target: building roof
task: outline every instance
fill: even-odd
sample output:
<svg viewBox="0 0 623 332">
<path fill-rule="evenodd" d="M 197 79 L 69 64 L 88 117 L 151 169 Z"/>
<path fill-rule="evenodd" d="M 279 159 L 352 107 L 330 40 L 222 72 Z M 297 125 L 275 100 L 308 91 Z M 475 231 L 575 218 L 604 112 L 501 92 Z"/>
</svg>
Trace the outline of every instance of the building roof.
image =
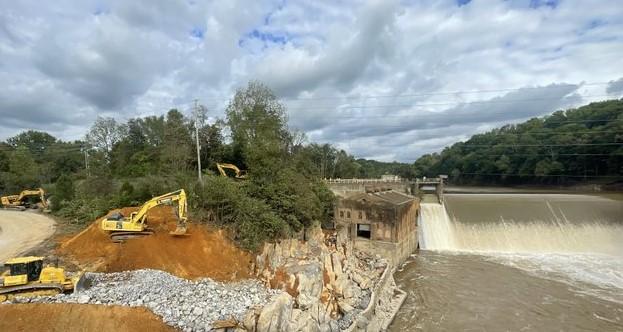
<svg viewBox="0 0 623 332">
<path fill-rule="evenodd" d="M 391 190 L 387 191 L 383 191 L 366 193 L 362 193 L 346 198 L 346 200 L 362 202 L 369 202 L 388 203 L 392 205 L 399 205 L 413 201 L 415 197 L 399 192 Z"/>
</svg>

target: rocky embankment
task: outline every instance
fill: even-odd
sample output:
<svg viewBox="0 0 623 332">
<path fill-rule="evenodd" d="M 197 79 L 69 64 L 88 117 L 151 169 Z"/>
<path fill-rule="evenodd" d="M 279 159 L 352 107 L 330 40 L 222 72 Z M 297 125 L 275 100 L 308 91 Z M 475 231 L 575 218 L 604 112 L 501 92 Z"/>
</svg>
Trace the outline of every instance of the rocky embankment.
<svg viewBox="0 0 623 332">
<path fill-rule="evenodd" d="M 272 288 L 277 288 L 285 291 L 260 310 L 248 312 L 243 322 L 244 328 L 249 331 L 263 332 L 270 331 L 379 331 L 384 328 L 404 297 L 396 298 L 394 290 L 396 289 L 390 267 L 385 259 L 362 252 L 354 251 L 345 231 L 332 235 L 326 235 L 318 228 L 314 228 L 305 233 L 307 241 L 293 239 L 265 245 L 262 252 L 257 258 L 256 270 L 260 278 Z"/>
<path fill-rule="evenodd" d="M 256 274 L 260 280 L 249 280 L 230 283 L 222 283 L 205 278 L 192 281 L 180 278 L 163 271 L 147 269 L 113 273 L 87 273 L 90 287 L 75 294 L 63 294 L 51 297 L 26 298 L 16 299 L 11 303 L 66 303 L 112 305 L 135 307 L 145 307 L 161 318 L 168 325 L 184 331 L 205 331 L 224 328 L 228 330 L 257 332 L 282 331 L 380 331 L 386 328 L 404 298 L 404 292 L 397 289 L 392 274 L 392 267 L 382 257 L 354 250 L 345 232 L 325 235 L 319 227 L 309 230 L 305 235 L 306 241 L 291 239 L 265 245 L 261 253 L 256 259 Z"/>
<path fill-rule="evenodd" d="M 278 290 L 270 290 L 257 281 L 251 280 L 232 283 L 222 283 L 207 279 L 202 279 L 195 281 L 190 281 L 176 277 L 166 272 L 155 270 L 137 270 L 128 272 L 112 273 L 89 273 L 88 277 L 93 286 L 76 294 L 63 294 L 51 297 L 45 297 L 14 299 L 15 303 L 69 303 L 115 305 L 129 306 L 133 307 L 142 306 L 146 307 L 162 318 L 165 323 L 184 331 L 207 331 L 216 326 L 225 325 L 230 322 L 230 326 L 243 319 L 246 312 L 253 308 L 265 305 L 282 292 Z"/>
</svg>

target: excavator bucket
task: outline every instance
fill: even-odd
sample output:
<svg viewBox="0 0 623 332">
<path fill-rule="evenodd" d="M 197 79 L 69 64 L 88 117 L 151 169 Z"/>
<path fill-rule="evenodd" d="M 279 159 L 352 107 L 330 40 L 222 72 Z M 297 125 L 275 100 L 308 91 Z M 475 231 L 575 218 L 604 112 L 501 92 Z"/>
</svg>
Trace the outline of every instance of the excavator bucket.
<svg viewBox="0 0 623 332">
<path fill-rule="evenodd" d="M 186 233 L 187 231 L 187 229 L 185 225 L 177 225 L 176 229 L 173 231 L 169 232 L 170 235 L 175 236 L 185 236 L 190 235 Z"/>
</svg>

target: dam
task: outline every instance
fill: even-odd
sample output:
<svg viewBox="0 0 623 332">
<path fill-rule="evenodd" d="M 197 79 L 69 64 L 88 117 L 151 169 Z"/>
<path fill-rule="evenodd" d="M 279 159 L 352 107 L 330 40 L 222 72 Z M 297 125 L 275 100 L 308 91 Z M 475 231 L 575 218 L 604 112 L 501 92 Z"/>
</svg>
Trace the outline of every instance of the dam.
<svg viewBox="0 0 623 332">
<path fill-rule="evenodd" d="M 623 330 L 623 197 L 617 196 L 575 195 L 565 194 L 445 194 L 442 202 L 423 199 L 418 224 L 420 250 L 396 272 L 396 281 L 400 286 L 409 296 L 390 327 L 390 331 L 547 331 L 551 330 L 574 331 L 616 331 Z"/>
</svg>

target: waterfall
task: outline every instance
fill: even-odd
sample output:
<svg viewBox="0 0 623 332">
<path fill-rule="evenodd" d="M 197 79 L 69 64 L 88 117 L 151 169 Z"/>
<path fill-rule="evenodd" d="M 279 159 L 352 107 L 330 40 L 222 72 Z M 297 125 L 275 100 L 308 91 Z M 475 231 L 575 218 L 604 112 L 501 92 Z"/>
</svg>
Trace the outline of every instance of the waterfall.
<svg viewBox="0 0 623 332">
<path fill-rule="evenodd" d="M 517 205 L 524 210 L 522 214 L 528 216 L 523 220 L 506 219 L 504 211 L 496 201 L 491 201 L 491 209 L 483 208 L 482 216 L 494 210 L 498 218 L 497 222 L 474 222 L 478 217 L 479 211 L 469 210 L 472 220 L 467 222 L 461 219 L 461 215 L 449 215 L 444 204 L 422 203 L 420 220 L 418 220 L 420 235 L 420 248 L 426 250 L 521 253 L 598 253 L 623 256 L 623 223 L 606 222 L 602 220 L 568 221 L 564 210 L 557 208 L 553 208 L 550 202 L 541 200 L 542 210 L 531 209 L 529 199 L 519 197 Z M 613 218 L 620 219 L 623 215 L 618 215 Z"/>
</svg>

